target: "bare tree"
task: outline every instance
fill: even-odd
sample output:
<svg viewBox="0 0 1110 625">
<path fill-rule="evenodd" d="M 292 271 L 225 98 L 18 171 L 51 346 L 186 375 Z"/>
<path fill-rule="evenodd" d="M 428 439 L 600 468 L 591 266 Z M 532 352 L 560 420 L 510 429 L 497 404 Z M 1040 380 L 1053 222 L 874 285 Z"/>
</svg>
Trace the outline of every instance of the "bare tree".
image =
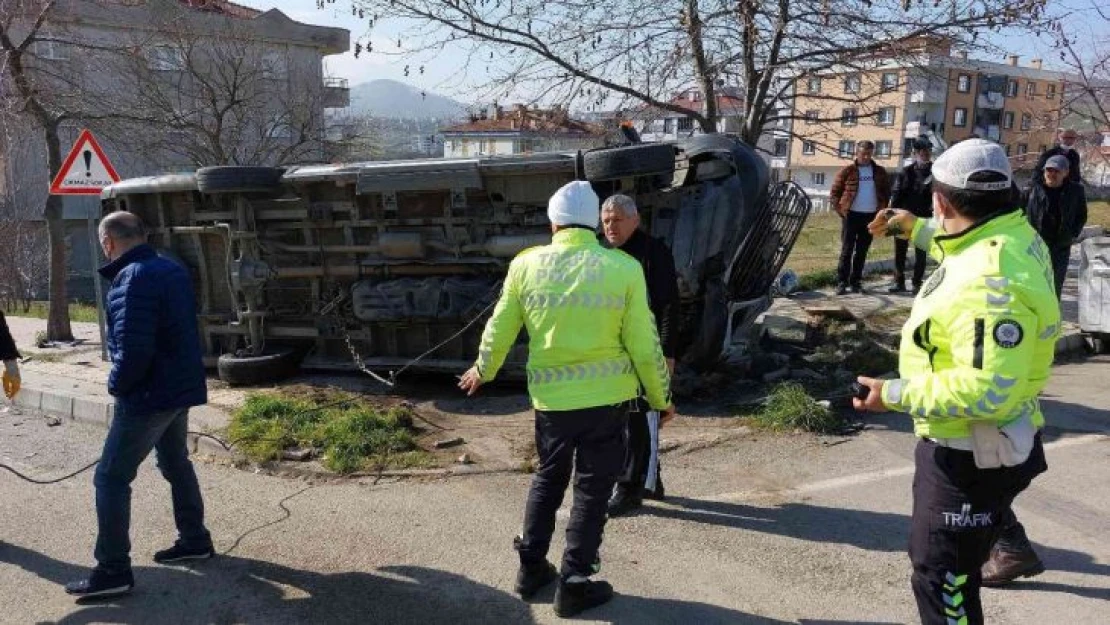
<svg viewBox="0 0 1110 625">
<path fill-rule="evenodd" d="M 325 136 L 323 84 L 291 84 L 290 77 L 296 70 L 282 48 L 270 48 L 248 24 L 234 20 L 223 20 L 214 31 L 209 22 L 193 22 L 181 13 L 189 8 L 168 6 L 158 13 L 154 31 L 143 38 L 133 37 L 129 47 L 134 51 L 121 66 L 124 89 L 133 98 L 120 110 L 117 135 L 132 137 L 129 142 L 142 151 L 170 161 L 182 161 L 196 166 L 215 165 L 278 165 L 322 158 Z"/>
<path fill-rule="evenodd" d="M 792 84 L 811 75 L 865 65 L 877 56 L 914 58 L 914 44 L 924 36 L 943 35 L 965 48 L 985 45 L 979 34 L 1016 25 L 1033 30 L 1043 24 L 1045 0 L 843 0 L 666 0 L 654 3 L 626 0 L 598 3 L 575 0 L 355 0 L 372 29 L 384 19 L 408 25 L 396 48 L 374 50 L 369 34 L 355 51 L 408 55 L 418 60 L 447 50 L 466 52 L 469 66 L 488 77 L 485 95 L 494 99 L 527 98 L 554 100 L 595 109 L 645 105 L 689 116 L 706 132 L 718 129 L 717 94 L 719 86 L 739 86 L 743 91 L 744 122 L 739 135 L 754 145 L 783 102 L 792 98 Z M 696 86 L 704 96 L 701 110 L 692 110 L 671 102 L 673 92 Z"/>
<path fill-rule="evenodd" d="M 318 159 L 324 154 L 323 85 L 315 78 L 310 85 L 292 84 L 286 59 L 267 46 L 263 34 L 251 30 L 243 20 L 203 12 L 174 0 L 149 0 L 137 3 L 114 0 L 0 0 L 0 126 L 7 144 L 39 140 L 49 178 L 55 178 L 63 162 L 62 140 L 74 127 L 89 127 L 117 147 L 125 147 L 147 170 L 190 165 L 246 164 L 282 164 Z M 45 187 L 34 195 L 43 204 L 49 244 L 49 309 L 47 332 L 49 340 L 72 340 L 66 284 L 67 266 L 62 198 L 45 194 Z M 128 29 L 129 36 L 84 27 L 83 18 L 104 15 L 115 11 L 114 19 L 142 19 L 142 28 Z"/>
<path fill-rule="evenodd" d="M 1052 25 L 1052 41 L 1061 61 L 1068 69 L 1071 76 L 1065 92 L 1064 106 L 1070 122 L 1078 126 L 1085 139 L 1095 139 L 1095 146 L 1101 145 L 1102 133 L 1110 129 L 1110 43 L 1103 34 L 1110 28 L 1110 12 L 1102 3 L 1092 2 L 1086 9 L 1079 12 L 1083 19 L 1059 20 Z M 1110 165 L 1110 155 L 1099 149 L 1091 149 L 1085 153 Z"/>
</svg>

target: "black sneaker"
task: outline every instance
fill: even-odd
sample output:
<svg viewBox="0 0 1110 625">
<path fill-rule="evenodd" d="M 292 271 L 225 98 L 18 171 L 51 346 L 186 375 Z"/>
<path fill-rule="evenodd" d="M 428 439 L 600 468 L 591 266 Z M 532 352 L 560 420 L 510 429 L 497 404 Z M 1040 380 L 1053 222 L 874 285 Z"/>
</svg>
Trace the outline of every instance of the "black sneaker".
<svg viewBox="0 0 1110 625">
<path fill-rule="evenodd" d="M 109 598 L 123 596 L 129 594 L 134 586 L 133 574 L 129 572 L 122 574 L 110 574 L 94 569 L 88 578 L 71 582 L 65 585 L 65 593 L 76 596 L 80 599 Z"/>
<path fill-rule="evenodd" d="M 608 516 L 612 518 L 625 515 L 643 506 L 642 496 L 632 494 L 629 489 L 621 485 L 618 485 L 608 503 Z"/>
<path fill-rule="evenodd" d="M 914 283 L 913 286 L 912 290 L 912 294 L 916 297 L 920 292 L 922 287 L 922 283 Z"/>
<path fill-rule="evenodd" d="M 214 550 L 211 545 L 198 549 L 187 548 L 182 546 L 179 543 L 170 548 L 156 552 L 153 558 L 156 563 L 165 564 L 193 560 L 199 560 L 208 559 L 214 556 Z"/>
<path fill-rule="evenodd" d="M 558 571 L 554 565 L 545 560 L 540 564 L 535 566 L 521 565 L 516 578 L 515 592 L 525 599 L 529 599 L 543 588 L 559 578 Z"/>
<path fill-rule="evenodd" d="M 855 294 L 860 294 L 864 293 L 864 290 L 862 286 L 858 284 L 854 284 L 856 285 L 851 285 L 851 292 Z"/>
<path fill-rule="evenodd" d="M 891 294 L 897 294 L 906 293 L 907 291 L 904 281 L 895 281 L 886 291 Z"/>
<path fill-rule="evenodd" d="M 839 284 L 835 290 L 835 294 L 839 296 L 846 295 L 849 291 L 849 286 L 846 284 Z"/>
<path fill-rule="evenodd" d="M 643 492 L 643 498 L 652 500 L 661 501 L 665 500 L 665 489 L 661 477 L 657 477 L 655 489 L 651 490 L 645 488 Z"/>
<path fill-rule="evenodd" d="M 563 580 L 559 583 L 553 604 L 555 614 L 562 618 L 568 618 L 576 615 L 584 611 L 605 604 L 613 598 L 613 587 L 606 581 L 593 581 L 586 578 L 575 578 L 574 582 Z"/>
</svg>

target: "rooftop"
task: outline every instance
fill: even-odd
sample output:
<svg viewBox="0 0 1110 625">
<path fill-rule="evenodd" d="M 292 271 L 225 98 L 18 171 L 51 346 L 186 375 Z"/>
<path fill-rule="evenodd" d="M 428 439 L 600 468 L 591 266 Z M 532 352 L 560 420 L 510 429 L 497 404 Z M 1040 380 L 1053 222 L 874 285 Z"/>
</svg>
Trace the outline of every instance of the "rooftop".
<svg viewBox="0 0 1110 625">
<path fill-rule="evenodd" d="M 530 108 L 522 104 L 517 104 L 508 110 L 496 105 L 479 115 L 472 115 L 469 121 L 442 129 L 441 133 L 450 134 L 493 133 L 582 135 L 604 135 L 604 129 L 599 126 L 570 118 L 566 110 L 558 106 L 548 109 Z"/>
</svg>

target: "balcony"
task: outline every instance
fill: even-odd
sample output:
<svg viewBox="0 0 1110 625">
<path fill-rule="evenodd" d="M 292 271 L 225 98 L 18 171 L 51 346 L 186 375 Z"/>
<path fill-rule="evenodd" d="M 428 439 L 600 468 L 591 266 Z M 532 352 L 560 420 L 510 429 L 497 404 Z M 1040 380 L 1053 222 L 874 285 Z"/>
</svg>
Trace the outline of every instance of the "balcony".
<svg viewBox="0 0 1110 625">
<path fill-rule="evenodd" d="M 324 79 L 323 92 L 323 104 L 324 108 L 346 108 L 350 106 L 350 92 L 348 79 L 343 78 L 329 77 Z"/>
</svg>

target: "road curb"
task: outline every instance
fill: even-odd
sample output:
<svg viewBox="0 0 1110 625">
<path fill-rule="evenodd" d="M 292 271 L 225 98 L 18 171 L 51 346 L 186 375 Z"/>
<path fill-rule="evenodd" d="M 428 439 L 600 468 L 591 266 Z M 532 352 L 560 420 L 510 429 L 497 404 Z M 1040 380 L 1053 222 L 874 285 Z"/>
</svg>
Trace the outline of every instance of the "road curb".
<svg viewBox="0 0 1110 625">
<path fill-rule="evenodd" d="M 81 397 L 51 389 L 43 389 L 23 385 L 15 399 L 15 404 L 20 407 L 39 411 L 51 415 L 108 429 L 111 423 L 115 403 L 107 399 Z M 208 455 L 230 458 L 237 456 L 235 452 L 226 449 L 214 440 L 194 434 L 188 434 L 188 445 L 190 453 L 203 452 Z"/>
</svg>

